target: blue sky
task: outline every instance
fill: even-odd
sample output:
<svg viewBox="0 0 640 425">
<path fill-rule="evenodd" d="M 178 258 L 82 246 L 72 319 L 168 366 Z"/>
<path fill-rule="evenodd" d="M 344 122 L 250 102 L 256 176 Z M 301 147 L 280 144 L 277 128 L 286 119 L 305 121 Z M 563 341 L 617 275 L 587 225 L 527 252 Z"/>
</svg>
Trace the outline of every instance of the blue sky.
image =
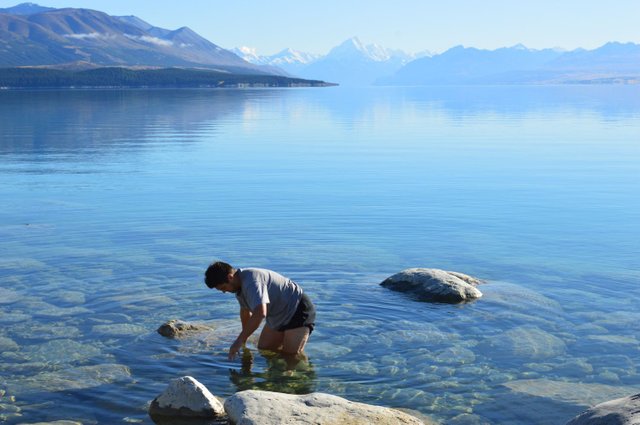
<svg viewBox="0 0 640 425">
<path fill-rule="evenodd" d="M 77 7 L 97 9 L 113 15 L 135 15 L 154 25 L 170 29 L 188 26 L 209 40 L 225 48 L 244 46 L 256 47 L 261 54 L 272 54 L 286 47 L 316 53 L 324 53 L 348 38 L 357 36 L 366 44 L 374 43 L 411 52 L 426 50 L 439 53 L 456 45 L 492 49 L 521 43 L 531 48 L 560 47 L 570 49 L 578 47 L 595 48 L 609 41 L 640 42 L 640 0 L 581 1 L 575 0 L 532 0 L 528 1 L 490 0 L 386 0 L 327 0 L 323 1 L 287 0 L 236 0 L 230 1 L 206 0 L 32 0 L 37 4 L 53 7 Z M 0 0 L 0 7 L 9 7 L 21 2 Z"/>
</svg>

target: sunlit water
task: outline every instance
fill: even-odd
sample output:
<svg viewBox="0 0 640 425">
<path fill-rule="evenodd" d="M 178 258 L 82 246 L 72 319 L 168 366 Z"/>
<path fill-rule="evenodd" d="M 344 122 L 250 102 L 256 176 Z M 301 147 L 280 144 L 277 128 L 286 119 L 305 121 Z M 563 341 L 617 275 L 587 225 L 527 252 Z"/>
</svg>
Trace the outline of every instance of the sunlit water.
<svg viewBox="0 0 640 425">
<path fill-rule="evenodd" d="M 85 423 L 151 423 L 145 409 L 173 378 L 191 374 L 222 398 L 249 387 L 299 393 L 322 391 L 363 402 L 410 409 L 447 424 L 563 424 L 591 404 L 639 392 L 640 386 L 640 272 L 640 89 L 636 87 L 575 87 L 532 87 L 360 89 L 0 92 L 0 419 L 9 424 L 67 419 Z M 281 359 L 261 356 L 251 343 L 252 361 L 226 361 L 225 352 L 239 330 L 236 299 L 204 288 L 202 272 L 216 258 L 238 265 L 272 268 L 298 281 L 318 305 L 318 325 L 306 349 L 310 361 L 291 371 Z M 386 277 L 407 267 L 432 267 L 463 272 L 486 280 L 481 300 L 465 305 L 425 304 L 377 285 Z M 183 340 L 168 340 L 155 333 L 158 326 L 170 318 L 209 323 L 216 331 Z"/>
</svg>

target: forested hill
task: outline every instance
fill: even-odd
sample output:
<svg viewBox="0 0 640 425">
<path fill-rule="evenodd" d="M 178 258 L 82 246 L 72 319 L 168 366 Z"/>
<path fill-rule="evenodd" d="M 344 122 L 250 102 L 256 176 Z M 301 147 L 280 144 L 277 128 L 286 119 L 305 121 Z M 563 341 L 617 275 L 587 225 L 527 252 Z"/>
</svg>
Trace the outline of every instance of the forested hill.
<svg viewBox="0 0 640 425">
<path fill-rule="evenodd" d="M 321 87 L 335 85 L 324 81 L 299 79 L 275 75 L 243 75 L 207 70 L 172 68 L 136 70 L 116 67 L 109 67 L 80 71 L 76 71 L 36 68 L 0 68 L 0 88 L 78 88 L 109 87 L 126 88 L 149 87 L 155 88 L 226 87 Z"/>
</svg>

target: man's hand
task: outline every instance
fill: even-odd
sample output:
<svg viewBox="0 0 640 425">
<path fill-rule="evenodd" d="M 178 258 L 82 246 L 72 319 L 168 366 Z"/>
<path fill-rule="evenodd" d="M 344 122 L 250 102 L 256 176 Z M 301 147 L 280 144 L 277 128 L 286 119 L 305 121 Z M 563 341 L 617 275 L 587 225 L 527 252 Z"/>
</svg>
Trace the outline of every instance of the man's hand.
<svg viewBox="0 0 640 425">
<path fill-rule="evenodd" d="M 229 350 L 229 360 L 233 360 L 251 334 L 259 327 L 262 321 L 266 317 L 267 311 L 267 304 L 261 304 L 248 314 L 245 310 L 241 310 L 240 314 L 243 321 L 242 325 L 243 329 L 232 345 Z"/>
<path fill-rule="evenodd" d="M 243 348 L 245 342 L 239 337 L 238 337 L 231 346 L 229 350 L 228 360 L 233 360 L 241 349 Z"/>
</svg>

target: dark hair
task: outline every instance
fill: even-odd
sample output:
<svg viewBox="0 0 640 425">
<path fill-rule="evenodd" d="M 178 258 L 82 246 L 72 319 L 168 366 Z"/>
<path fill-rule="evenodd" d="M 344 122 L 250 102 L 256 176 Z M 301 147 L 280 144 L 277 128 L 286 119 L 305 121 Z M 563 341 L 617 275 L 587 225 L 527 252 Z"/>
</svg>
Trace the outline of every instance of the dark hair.
<svg viewBox="0 0 640 425">
<path fill-rule="evenodd" d="M 219 285 L 227 282 L 228 276 L 233 270 L 232 266 L 224 262 L 219 261 L 211 264 L 207 269 L 205 273 L 205 284 L 210 288 L 214 288 Z"/>
</svg>

